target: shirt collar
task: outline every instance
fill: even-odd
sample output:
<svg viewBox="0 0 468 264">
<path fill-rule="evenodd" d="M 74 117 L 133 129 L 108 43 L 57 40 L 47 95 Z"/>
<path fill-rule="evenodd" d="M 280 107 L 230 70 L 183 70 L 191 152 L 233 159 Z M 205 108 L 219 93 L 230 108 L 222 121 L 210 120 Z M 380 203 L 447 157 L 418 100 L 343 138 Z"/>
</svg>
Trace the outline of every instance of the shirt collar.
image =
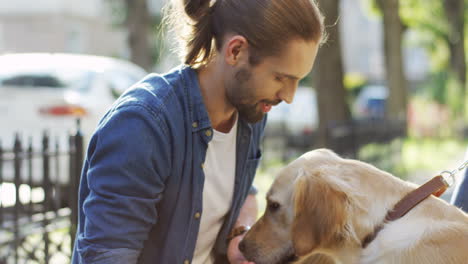
<svg viewBox="0 0 468 264">
<path fill-rule="evenodd" d="M 181 69 L 185 87 L 186 92 L 188 96 L 189 104 L 189 110 L 191 119 L 192 131 L 194 132 L 209 128 L 211 128 L 211 124 L 207 110 L 203 100 L 200 87 L 198 78 L 198 74 L 195 69 L 191 68 L 190 66 L 184 65 Z"/>
</svg>

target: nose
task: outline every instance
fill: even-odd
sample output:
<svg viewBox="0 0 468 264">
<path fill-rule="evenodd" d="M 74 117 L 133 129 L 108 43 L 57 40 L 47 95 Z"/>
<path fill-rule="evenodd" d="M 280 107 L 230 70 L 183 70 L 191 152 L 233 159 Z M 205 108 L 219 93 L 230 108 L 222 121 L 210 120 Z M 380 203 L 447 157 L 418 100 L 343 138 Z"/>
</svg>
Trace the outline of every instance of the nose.
<svg viewBox="0 0 468 264">
<path fill-rule="evenodd" d="M 246 247 L 245 242 L 243 239 L 239 244 L 238 247 L 241 252 L 245 252 Z"/>
<path fill-rule="evenodd" d="M 284 101 L 289 104 L 293 102 L 293 99 L 298 85 L 296 84 L 292 85 L 286 85 L 279 91 L 277 95 L 280 100 Z"/>
</svg>

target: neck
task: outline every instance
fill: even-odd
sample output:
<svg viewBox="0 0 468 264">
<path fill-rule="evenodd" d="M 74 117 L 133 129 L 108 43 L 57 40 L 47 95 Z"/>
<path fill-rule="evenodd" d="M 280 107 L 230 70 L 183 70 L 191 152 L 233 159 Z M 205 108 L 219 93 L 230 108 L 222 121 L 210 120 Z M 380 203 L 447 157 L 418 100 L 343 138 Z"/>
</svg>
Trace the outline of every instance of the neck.
<svg viewBox="0 0 468 264">
<path fill-rule="evenodd" d="M 414 188 L 414 185 L 401 180 L 387 173 L 366 165 L 368 170 L 363 171 L 361 175 L 366 178 L 361 178 L 362 182 L 370 183 L 364 185 L 359 183 L 353 186 L 360 186 L 361 193 L 366 195 L 355 196 L 352 203 L 355 204 L 352 215 L 354 215 L 349 224 L 354 235 L 354 242 L 361 248 L 362 244 L 367 236 L 375 231 L 377 227 L 383 224 L 388 213 L 395 205 L 399 201 Z M 376 182 L 379 182 L 379 188 L 376 188 Z M 368 198 L 372 196 L 372 200 Z"/>
<path fill-rule="evenodd" d="M 222 65 L 215 58 L 213 61 L 198 70 L 198 76 L 201 92 L 212 126 L 216 130 L 226 133 L 230 131 L 234 123 L 237 112 L 234 106 L 228 103 L 226 96 L 226 88 L 224 84 L 224 77 L 222 69 L 223 69 Z"/>
</svg>

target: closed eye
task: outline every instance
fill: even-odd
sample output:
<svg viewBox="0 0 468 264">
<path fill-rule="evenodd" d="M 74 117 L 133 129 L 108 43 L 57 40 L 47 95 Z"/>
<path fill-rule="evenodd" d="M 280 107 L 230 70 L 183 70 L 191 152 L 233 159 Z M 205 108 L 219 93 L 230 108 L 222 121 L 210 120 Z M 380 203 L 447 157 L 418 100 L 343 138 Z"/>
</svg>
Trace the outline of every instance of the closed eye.
<svg viewBox="0 0 468 264">
<path fill-rule="evenodd" d="M 275 81 L 282 82 L 284 81 L 284 77 L 280 76 L 275 76 Z"/>
</svg>

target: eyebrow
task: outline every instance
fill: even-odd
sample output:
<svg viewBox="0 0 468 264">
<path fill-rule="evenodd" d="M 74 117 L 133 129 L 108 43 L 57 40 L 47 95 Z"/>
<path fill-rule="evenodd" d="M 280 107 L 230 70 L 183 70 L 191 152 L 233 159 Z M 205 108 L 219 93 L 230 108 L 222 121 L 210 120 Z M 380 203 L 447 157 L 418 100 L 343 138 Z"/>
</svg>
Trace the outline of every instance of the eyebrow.
<svg viewBox="0 0 468 264">
<path fill-rule="evenodd" d="M 277 74 L 282 75 L 288 78 L 293 80 L 297 80 L 302 79 L 293 75 L 288 74 L 280 72 L 274 72 Z"/>
</svg>

